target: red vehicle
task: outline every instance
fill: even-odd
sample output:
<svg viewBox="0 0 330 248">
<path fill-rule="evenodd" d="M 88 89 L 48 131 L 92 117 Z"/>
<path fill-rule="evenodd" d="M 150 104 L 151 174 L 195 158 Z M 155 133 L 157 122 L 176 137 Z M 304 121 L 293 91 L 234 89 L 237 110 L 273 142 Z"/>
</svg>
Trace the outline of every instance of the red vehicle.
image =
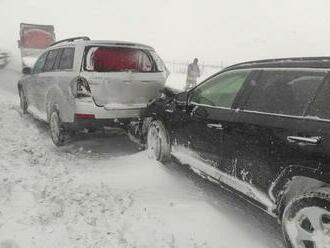
<svg viewBox="0 0 330 248">
<path fill-rule="evenodd" d="M 23 74 L 27 70 L 31 70 L 34 64 L 37 59 L 46 48 L 51 44 L 55 42 L 55 37 L 54 26 L 50 25 L 42 25 L 22 23 L 20 25 L 20 40 L 18 41 L 18 45 L 21 51 Z"/>
</svg>

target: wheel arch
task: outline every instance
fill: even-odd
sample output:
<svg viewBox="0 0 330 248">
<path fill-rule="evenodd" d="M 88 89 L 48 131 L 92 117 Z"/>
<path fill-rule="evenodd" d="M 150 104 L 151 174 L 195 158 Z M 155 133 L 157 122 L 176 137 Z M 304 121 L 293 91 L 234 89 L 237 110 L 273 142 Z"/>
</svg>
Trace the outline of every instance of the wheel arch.
<svg viewBox="0 0 330 248">
<path fill-rule="evenodd" d="M 70 102 L 70 101 L 65 95 L 59 87 L 53 87 L 48 90 L 45 103 L 47 105 L 45 106 L 47 117 L 48 122 L 50 117 L 50 112 L 54 106 L 59 112 L 60 118 L 65 122 L 73 121 L 73 112 L 74 102 Z"/>
<path fill-rule="evenodd" d="M 292 199 L 298 196 L 311 191 L 317 189 L 324 187 L 330 187 L 330 178 L 328 173 L 322 173 L 319 169 L 315 169 L 297 165 L 291 165 L 282 172 L 273 183 L 269 191 L 270 196 L 276 205 L 276 215 L 281 219 L 283 213 L 286 206 L 290 201 Z"/>
<path fill-rule="evenodd" d="M 50 117 L 50 116 L 52 108 L 56 108 L 60 112 L 59 105 L 56 100 L 56 95 L 58 91 L 56 88 L 52 88 L 48 90 L 46 98 L 46 108 L 47 120 L 49 123 Z"/>
</svg>

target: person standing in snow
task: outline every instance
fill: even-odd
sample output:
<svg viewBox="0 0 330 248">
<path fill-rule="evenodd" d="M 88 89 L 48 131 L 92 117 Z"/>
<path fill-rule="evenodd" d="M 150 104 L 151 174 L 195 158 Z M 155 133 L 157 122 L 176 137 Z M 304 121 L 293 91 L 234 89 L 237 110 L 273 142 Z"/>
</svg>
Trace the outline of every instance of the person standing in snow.
<svg viewBox="0 0 330 248">
<path fill-rule="evenodd" d="M 188 90 L 195 86 L 196 86 L 198 76 L 199 78 L 200 76 L 200 70 L 198 64 L 198 60 L 199 59 L 195 58 L 192 63 L 188 65 L 187 74 L 186 86 L 185 90 Z"/>
</svg>

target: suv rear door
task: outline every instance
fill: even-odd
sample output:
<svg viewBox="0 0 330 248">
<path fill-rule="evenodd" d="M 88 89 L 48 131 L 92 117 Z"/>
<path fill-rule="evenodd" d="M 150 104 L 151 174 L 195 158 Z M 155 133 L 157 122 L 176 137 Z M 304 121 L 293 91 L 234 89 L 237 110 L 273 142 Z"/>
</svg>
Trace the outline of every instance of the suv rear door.
<svg viewBox="0 0 330 248">
<path fill-rule="evenodd" d="M 97 105 L 103 106 L 107 109 L 130 108 L 138 108 L 145 107 L 148 101 L 155 98 L 159 94 L 159 90 L 164 86 L 167 76 L 167 72 L 165 67 L 155 56 L 152 51 L 130 47 L 94 46 L 96 47 L 87 47 L 85 52 L 84 69 L 80 74 L 87 79 L 90 85 L 92 95 Z"/>
<path fill-rule="evenodd" d="M 238 179 L 245 184 L 247 188 L 250 188 L 249 197 L 262 203 L 269 211 L 273 206 L 274 199 L 268 194 L 272 184 L 282 171 L 288 169 L 292 165 L 309 165 L 315 158 L 311 156 L 310 149 L 312 144 L 305 144 L 301 145 L 302 142 L 296 141 L 297 137 L 313 138 L 312 133 L 308 133 L 304 125 L 304 115 L 310 103 L 312 102 L 317 91 L 327 74 L 327 71 L 317 70 L 281 69 L 263 69 L 257 79 L 250 84 L 245 93 L 245 103 L 235 115 L 232 132 L 232 137 L 234 141 L 233 156 L 236 160 L 235 165 L 236 174 Z"/>
</svg>

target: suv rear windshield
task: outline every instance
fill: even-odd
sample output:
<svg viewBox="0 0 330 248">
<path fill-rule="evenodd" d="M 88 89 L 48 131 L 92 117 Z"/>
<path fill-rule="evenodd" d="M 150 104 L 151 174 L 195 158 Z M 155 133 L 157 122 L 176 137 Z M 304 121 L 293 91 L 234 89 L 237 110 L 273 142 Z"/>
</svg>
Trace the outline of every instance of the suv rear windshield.
<svg viewBox="0 0 330 248">
<path fill-rule="evenodd" d="M 249 110 L 280 114 L 299 116 L 302 116 L 313 99 L 317 90 L 320 86 L 327 73 L 325 71 L 289 70 L 271 70 L 267 71 L 263 71 L 261 75 L 253 85 L 251 85 L 253 89 L 246 103 L 245 109 Z"/>
<path fill-rule="evenodd" d="M 88 47 L 87 50 L 85 60 L 85 70 L 89 71 L 106 72 L 119 72 L 124 71 L 147 72 L 159 72 L 163 68 L 159 68 L 155 62 L 151 54 L 147 51 L 141 49 L 121 47 Z"/>
</svg>

